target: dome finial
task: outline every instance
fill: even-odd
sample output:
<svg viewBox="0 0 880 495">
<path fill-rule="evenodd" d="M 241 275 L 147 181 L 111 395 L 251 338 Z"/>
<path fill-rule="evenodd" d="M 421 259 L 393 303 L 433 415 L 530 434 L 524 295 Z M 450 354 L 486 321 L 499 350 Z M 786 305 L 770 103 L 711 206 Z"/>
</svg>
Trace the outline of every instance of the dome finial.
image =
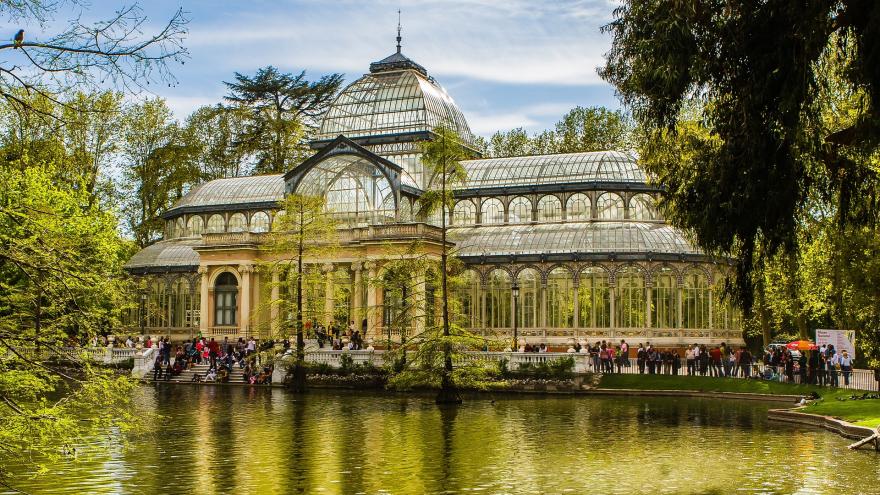
<svg viewBox="0 0 880 495">
<path fill-rule="evenodd" d="M 401 11 L 399 9 L 398 12 L 398 18 L 397 37 L 396 39 L 397 43 L 396 47 L 397 49 L 397 53 L 401 53 L 401 43 L 402 39 L 401 34 L 401 23 L 400 19 L 401 15 Z"/>
</svg>

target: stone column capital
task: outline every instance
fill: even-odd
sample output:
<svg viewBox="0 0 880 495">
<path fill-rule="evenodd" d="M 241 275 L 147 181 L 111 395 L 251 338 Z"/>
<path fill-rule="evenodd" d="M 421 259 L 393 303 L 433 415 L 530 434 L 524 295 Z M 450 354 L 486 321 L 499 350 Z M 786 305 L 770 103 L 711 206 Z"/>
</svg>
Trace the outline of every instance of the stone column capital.
<svg viewBox="0 0 880 495">
<path fill-rule="evenodd" d="M 326 263 L 322 264 L 321 269 L 322 273 L 327 274 L 331 273 L 334 269 L 334 265 L 331 263 Z"/>
<path fill-rule="evenodd" d="M 354 262 L 349 266 L 351 266 L 351 270 L 355 272 L 361 271 L 363 268 L 363 263 L 359 262 Z"/>
<path fill-rule="evenodd" d="M 253 265 L 242 264 L 238 266 L 238 271 L 243 274 L 246 273 L 251 273 L 253 270 Z"/>
<path fill-rule="evenodd" d="M 207 266 L 202 266 L 199 266 L 197 270 L 197 273 L 201 275 L 204 275 L 208 273 L 208 269 Z"/>
</svg>

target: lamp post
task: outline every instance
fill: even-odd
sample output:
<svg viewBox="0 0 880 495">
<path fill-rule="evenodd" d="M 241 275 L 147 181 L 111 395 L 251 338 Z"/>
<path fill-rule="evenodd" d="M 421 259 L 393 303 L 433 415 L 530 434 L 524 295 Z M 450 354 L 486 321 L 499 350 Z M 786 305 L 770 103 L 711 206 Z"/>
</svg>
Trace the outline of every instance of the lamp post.
<svg viewBox="0 0 880 495">
<path fill-rule="evenodd" d="M 140 319 L 141 335 L 143 336 L 145 332 L 145 319 L 146 321 L 145 307 L 147 296 L 145 292 L 141 292 L 140 297 Z"/>
<path fill-rule="evenodd" d="M 518 351 L 518 308 L 519 286 L 515 281 L 512 287 L 513 303 L 513 342 L 514 344 L 513 349 L 514 353 Z"/>
</svg>

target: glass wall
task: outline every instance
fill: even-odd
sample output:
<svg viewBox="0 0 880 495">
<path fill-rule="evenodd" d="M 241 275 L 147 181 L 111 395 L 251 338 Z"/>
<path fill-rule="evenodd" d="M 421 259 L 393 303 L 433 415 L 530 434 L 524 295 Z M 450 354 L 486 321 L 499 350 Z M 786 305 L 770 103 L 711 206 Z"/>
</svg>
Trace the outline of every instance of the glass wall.
<svg viewBox="0 0 880 495">
<path fill-rule="evenodd" d="M 646 300 L 646 294 L 644 276 L 640 269 L 630 266 L 622 269 L 617 276 L 617 284 L 615 292 L 615 303 L 616 307 L 615 326 L 621 328 L 645 328 Z"/>
<path fill-rule="evenodd" d="M 567 202 L 566 209 L 566 218 L 570 221 L 583 221 L 591 219 L 591 203 L 589 197 L 582 193 L 577 193 L 570 196 Z"/>
<path fill-rule="evenodd" d="M 630 218 L 634 220 L 653 220 L 657 219 L 653 198 L 646 194 L 636 194 L 631 198 L 630 205 Z"/>
<path fill-rule="evenodd" d="M 615 193 L 607 192 L 600 195 L 597 199 L 597 218 L 601 220 L 621 220 L 625 218 L 625 205 L 621 196 Z"/>
<path fill-rule="evenodd" d="M 519 196 L 512 199 L 509 205 L 508 211 L 509 219 L 509 223 L 528 223 L 532 221 L 532 205 L 530 200 L 521 196 Z"/>
<path fill-rule="evenodd" d="M 607 272 L 603 269 L 598 267 L 588 267 L 581 272 L 579 278 L 578 296 L 579 310 L 579 327 L 586 328 L 608 328 L 610 324 L 610 295 Z"/>
<path fill-rule="evenodd" d="M 540 325 L 540 295 L 539 291 L 540 287 L 540 275 L 535 269 L 527 268 L 519 272 L 517 279 L 517 283 L 519 287 L 518 318 L 518 326 L 522 328 L 534 328 Z"/>
<path fill-rule="evenodd" d="M 537 217 L 538 221 L 546 221 L 544 222 L 558 221 L 562 220 L 562 206 L 560 200 L 554 195 L 545 195 L 539 199 L 537 207 Z"/>
<path fill-rule="evenodd" d="M 653 283 L 652 292 L 652 326 L 655 328 L 676 328 L 677 310 L 677 289 L 674 271 L 668 267 L 663 267 L 656 272 Z"/>
<path fill-rule="evenodd" d="M 500 224 L 504 223 L 504 207 L 502 201 L 496 198 L 489 198 L 483 201 L 481 209 L 481 224 Z"/>
<path fill-rule="evenodd" d="M 486 325 L 490 328 L 507 328 L 511 327 L 511 279 L 509 274 L 505 270 L 496 269 L 488 274 L 488 290 L 486 296 Z"/>
<path fill-rule="evenodd" d="M 469 200 L 462 200 L 455 204 L 454 208 L 453 225 L 459 226 L 472 225 L 476 224 L 476 208 L 473 202 Z"/>
<path fill-rule="evenodd" d="M 704 329 L 709 328 L 709 308 L 711 297 L 707 276 L 701 270 L 690 270 L 684 275 L 683 296 L 683 327 L 690 329 Z"/>
<path fill-rule="evenodd" d="M 467 270 L 460 275 L 452 280 L 452 285 L 453 289 L 452 293 L 454 301 L 453 313 L 458 315 L 458 324 L 464 328 L 481 328 L 479 303 L 481 294 L 480 291 L 480 279 L 478 274 L 472 270 Z"/>
<path fill-rule="evenodd" d="M 574 323 L 574 286 L 571 272 L 565 268 L 557 267 L 548 273 L 547 284 L 547 326 L 551 328 L 572 328 Z"/>
</svg>

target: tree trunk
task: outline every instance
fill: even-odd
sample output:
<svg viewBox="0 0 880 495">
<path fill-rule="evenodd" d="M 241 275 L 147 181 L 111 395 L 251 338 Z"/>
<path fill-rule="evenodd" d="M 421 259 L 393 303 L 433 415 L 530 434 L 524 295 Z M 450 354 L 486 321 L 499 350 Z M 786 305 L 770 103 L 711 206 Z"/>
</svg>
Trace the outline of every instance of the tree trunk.
<svg viewBox="0 0 880 495">
<path fill-rule="evenodd" d="M 302 315 L 303 309 L 302 291 L 303 287 L 302 281 L 303 275 L 303 260 L 304 228 L 303 224 L 304 218 L 304 212 L 302 207 L 299 213 L 299 226 L 297 266 L 297 278 L 296 301 L 297 306 L 296 329 L 296 357 L 291 385 L 292 391 L 300 393 L 305 392 L 306 388 L 306 372 L 304 358 L 304 346 L 303 323 Z"/>
<path fill-rule="evenodd" d="M 443 348 L 444 366 L 441 377 L 441 387 L 436 398 L 436 404 L 457 404 L 462 402 L 454 383 L 452 376 L 453 369 L 452 356 L 452 350 L 448 339 L 450 335 L 448 303 L 447 250 L 446 213 L 446 185 L 447 167 L 444 163 L 441 178 L 442 182 L 441 189 L 441 264 L 440 268 L 441 277 L 442 318 L 444 342 Z"/>
</svg>

